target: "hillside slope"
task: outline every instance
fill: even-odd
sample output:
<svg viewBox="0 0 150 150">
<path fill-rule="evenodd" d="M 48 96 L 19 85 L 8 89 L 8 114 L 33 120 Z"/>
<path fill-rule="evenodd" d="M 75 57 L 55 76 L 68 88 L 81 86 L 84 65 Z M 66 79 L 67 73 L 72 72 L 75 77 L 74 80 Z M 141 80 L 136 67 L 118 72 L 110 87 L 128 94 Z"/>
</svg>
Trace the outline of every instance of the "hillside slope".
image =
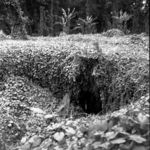
<svg viewBox="0 0 150 150">
<path fill-rule="evenodd" d="M 149 94 L 149 44 L 148 37 L 141 35 L 120 36 L 108 37 L 97 34 L 95 35 L 72 35 L 54 38 L 42 37 L 35 38 L 31 37 L 30 40 L 25 41 L 7 40 L 0 41 L 0 105 L 0 133 L 1 138 L 0 143 L 1 150 L 40 150 L 44 149 L 49 150 L 61 149 L 76 150 L 85 149 L 89 150 L 108 149 L 112 150 L 115 149 L 121 150 L 130 149 L 136 150 L 140 149 L 149 150 Z M 98 115 L 89 115 L 84 112 L 88 106 L 90 111 L 94 105 L 90 106 L 95 99 L 91 98 L 92 102 L 83 102 L 79 100 L 79 104 L 74 102 L 74 98 L 80 98 L 80 93 L 85 95 L 89 93 L 88 87 L 94 92 L 89 96 L 96 96 L 100 91 L 101 97 L 93 104 L 96 104 L 102 101 L 103 109 Z M 79 90 L 72 99 L 71 104 L 67 93 L 71 89 L 73 94 Z M 56 82 L 53 81 L 56 73 L 60 79 Z M 121 110 L 113 112 L 114 106 Z M 59 76 L 60 71 L 64 76 Z M 68 70 L 63 66 L 69 66 Z M 65 83 L 61 83 L 62 79 Z"/>
</svg>

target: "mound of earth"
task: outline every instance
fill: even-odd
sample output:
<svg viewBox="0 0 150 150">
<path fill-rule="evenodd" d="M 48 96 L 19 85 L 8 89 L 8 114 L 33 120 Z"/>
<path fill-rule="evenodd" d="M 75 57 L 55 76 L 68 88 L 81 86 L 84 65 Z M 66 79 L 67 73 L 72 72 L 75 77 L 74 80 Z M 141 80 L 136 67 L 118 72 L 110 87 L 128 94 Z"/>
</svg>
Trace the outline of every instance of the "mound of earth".
<svg viewBox="0 0 150 150">
<path fill-rule="evenodd" d="M 108 38 L 101 35 L 90 35 L 86 36 L 76 35 L 54 38 L 49 38 L 25 41 L 10 41 L 5 40 L 0 43 L 0 134 L 0 148 L 3 150 L 60 150 L 85 150 L 96 150 L 100 149 L 109 150 L 125 150 L 130 149 L 137 150 L 138 148 L 146 150 L 150 149 L 149 142 L 149 97 L 148 93 L 149 81 L 149 72 L 148 43 L 147 37 L 139 36 L 129 36 Z M 101 109 L 101 105 L 106 114 L 102 112 L 97 115 L 90 115 L 84 112 L 90 112 L 96 108 Z M 119 111 L 112 111 L 117 105 Z M 67 91 L 72 90 L 71 98 Z M 76 97 L 79 103 L 74 103 Z M 127 102 L 130 103 L 126 106 L 122 105 Z"/>
<path fill-rule="evenodd" d="M 120 36 L 124 36 L 125 35 L 124 32 L 118 29 L 111 29 L 103 33 L 102 34 L 102 35 L 107 37 Z"/>
</svg>

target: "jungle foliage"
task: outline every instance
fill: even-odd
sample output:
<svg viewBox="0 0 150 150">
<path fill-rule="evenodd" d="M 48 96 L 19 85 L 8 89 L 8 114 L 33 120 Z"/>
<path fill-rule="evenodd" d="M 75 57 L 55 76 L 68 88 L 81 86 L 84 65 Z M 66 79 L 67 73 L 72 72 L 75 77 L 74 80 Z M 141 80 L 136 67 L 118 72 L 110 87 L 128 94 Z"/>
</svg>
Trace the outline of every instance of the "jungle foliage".
<svg viewBox="0 0 150 150">
<path fill-rule="evenodd" d="M 63 1 L 59 0 L 34 0 L 36 1 L 28 0 L 4 0 L 0 2 L 0 27 L 5 33 L 10 34 L 14 36 L 21 33 L 25 39 L 26 32 L 31 35 L 45 35 L 43 36 L 49 35 L 54 36 L 58 35 L 62 32 L 66 32 L 66 34 L 79 33 L 79 32 L 83 33 L 98 33 L 113 28 L 117 28 L 121 29 L 126 33 L 139 33 L 144 32 L 149 33 L 149 9 L 148 11 L 149 4 L 149 0 L 125 0 L 127 1 L 121 0 L 73 0 L 75 1 L 67 0 Z M 75 28 L 80 27 L 80 30 Z"/>
</svg>

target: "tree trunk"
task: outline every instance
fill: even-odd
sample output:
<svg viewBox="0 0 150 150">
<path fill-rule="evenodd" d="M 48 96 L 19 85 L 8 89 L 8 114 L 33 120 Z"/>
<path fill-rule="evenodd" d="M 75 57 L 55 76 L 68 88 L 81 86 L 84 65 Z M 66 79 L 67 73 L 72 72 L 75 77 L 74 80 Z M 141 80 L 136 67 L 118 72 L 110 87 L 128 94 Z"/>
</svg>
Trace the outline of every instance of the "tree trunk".
<svg viewBox="0 0 150 150">
<path fill-rule="evenodd" d="M 127 21 L 125 21 L 123 26 L 123 30 L 126 35 L 127 33 Z"/>
<path fill-rule="evenodd" d="M 132 31 L 133 33 L 137 33 L 139 29 L 139 12 L 135 11 L 133 15 L 134 16 L 132 22 Z"/>
<path fill-rule="evenodd" d="M 90 5 L 89 0 L 86 0 L 86 16 L 90 16 Z"/>
<path fill-rule="evenodd" d="M 42 6 L 40 6 L 40 19 L 39 30 L 39 34 L 42 35 L 43 35 L 44 29 L 44 7 Z"/>
<path fill-rule="evenodd" d="M 53 37 L 54 33 L 54 0 L 51 0 L 50 13 L 51 18 L 50 25 L 50 32 Z"/>
<path fill-rule="evenodd" d="M 149 12 L 146 16 L 145 21 L 145 31 L 148 35 L 149 33 Z"/>
<path fill-rule="evenodd" d="M 112 10 L 113 14 L 113 16 L 117 16 L 119 14 L 116 12 L 119 12 L 118 4 L 119 3 L 115 0 L 113 2 Z M 117 28 L 117 23 L 116 19 L 113 18 L 112 22 L 112 26 L 113 28 Z"/>
<path fill-rule="evenodd" d="M 59 11 L 60 5 L 59 7 L 60 3 L 58 0 L 53 1 L 55 2 L 55 7 L 53 7 L 54 11 L 54 13 L 53 11 L 54 15 L 59 15 Z M 56 36 L 57 34 L 57 37 L 60 33 L 60 26 L 54 26 L 54 36 Z M 57 22 L 58 21 L 56 17 L 54 17 L 54 22 Z"/>
</svg>

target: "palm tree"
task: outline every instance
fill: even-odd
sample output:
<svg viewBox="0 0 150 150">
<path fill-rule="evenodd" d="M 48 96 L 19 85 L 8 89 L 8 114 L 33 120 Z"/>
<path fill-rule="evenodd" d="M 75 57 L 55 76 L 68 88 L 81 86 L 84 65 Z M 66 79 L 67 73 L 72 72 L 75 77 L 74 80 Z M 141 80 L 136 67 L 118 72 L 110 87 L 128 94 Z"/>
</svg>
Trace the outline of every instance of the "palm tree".
<svg viewBox="0 0 150 150">
<path fill-rule="evenodd" d="M 55 23 L 55 25 L 59 24 L 60 25 L 63 27 L 63 33 L 69 34 L 70 30 L 70 26 L 71 20 L 74 18 L 75 10 L 74 8 L 71 12 L 70 8 L 67 9 L 67 12 L 66 10 L 62 8 L 62 16 L 58 18 L 60 18 L 60 21 Z"/>
<path fill-rule="evenodd" d="M 113 16 L 111 17 L 115 19 L 117 23 L 117 27 L 122 30 L 126 33 L 127 31 L 127 21 L 133 16 L 126 13 L 128 12 L 124 12 L 123 14 L 122 9 L 119 13 L 119 15 Z"/>
</svg>

